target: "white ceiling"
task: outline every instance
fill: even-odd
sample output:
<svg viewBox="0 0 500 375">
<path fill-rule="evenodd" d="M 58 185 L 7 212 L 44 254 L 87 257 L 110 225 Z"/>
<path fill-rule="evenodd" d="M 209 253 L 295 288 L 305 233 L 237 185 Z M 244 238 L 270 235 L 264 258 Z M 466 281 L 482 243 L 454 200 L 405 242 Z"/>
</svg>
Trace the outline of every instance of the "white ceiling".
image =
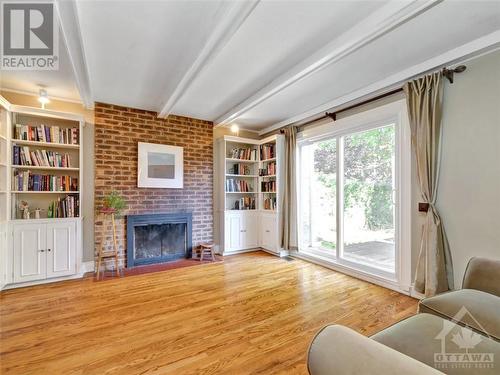
<svg viewBox="0 0 500 375">
<path fill-rule="evenodd" d="M 261 132 L 298 120 L 367 95 L 384 90 L 422 72 L 455 62 L 466 56 L 500 47 L 500 2 L 494 1 L 308 1 L 118 1 L 73 1 L 57 0 L 65 45 L 60 48 L 60 70 L 55 72 L 1 72 L 0 83 L 3 88 L 37 92 L 39 84 L 46 86 L 50 95 L 72 99 L 81 98 L 87 105 L 95 101 L 105 102 L 157 111 L 162 115 L 170 113 L 211 120 L 222 126 L 237 122 L 240 127 Z"/>
</svg>

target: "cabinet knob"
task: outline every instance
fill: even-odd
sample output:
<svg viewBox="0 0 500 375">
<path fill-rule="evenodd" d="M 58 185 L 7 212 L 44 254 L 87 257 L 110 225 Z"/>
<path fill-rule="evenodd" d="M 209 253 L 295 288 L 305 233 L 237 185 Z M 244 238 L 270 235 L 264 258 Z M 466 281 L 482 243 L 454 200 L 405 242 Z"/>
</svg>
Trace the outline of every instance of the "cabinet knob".
<svg viewBox="0 0 500 375">
<path fill-rule="evenodd" d="M 269 233 L 270 231 L 271 230 L 266 230 L 266 233 Z"/>
<path fill-rule="evenodd" d="M 52 249 L 47 249 L 48 252 L 52 251 L 50 250 Z"/>
<path fill-rule="evenodd" d="M 41 252 L 42 252 L 46 251 L 43 249 L 38 250 Z"/>
</svg>

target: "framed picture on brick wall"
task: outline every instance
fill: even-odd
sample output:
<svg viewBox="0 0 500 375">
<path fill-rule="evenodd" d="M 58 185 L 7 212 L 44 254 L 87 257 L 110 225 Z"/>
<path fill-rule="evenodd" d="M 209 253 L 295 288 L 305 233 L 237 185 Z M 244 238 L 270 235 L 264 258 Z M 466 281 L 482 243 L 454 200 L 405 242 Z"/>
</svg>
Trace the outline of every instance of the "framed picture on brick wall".
<svg viewBox="0 0 500 375">
<path fill-rule="evenodd" d="M 139 142 L 138 145 L 138 187 L 147 188 L 183 188 L 183 147 Z"/>
</svg>

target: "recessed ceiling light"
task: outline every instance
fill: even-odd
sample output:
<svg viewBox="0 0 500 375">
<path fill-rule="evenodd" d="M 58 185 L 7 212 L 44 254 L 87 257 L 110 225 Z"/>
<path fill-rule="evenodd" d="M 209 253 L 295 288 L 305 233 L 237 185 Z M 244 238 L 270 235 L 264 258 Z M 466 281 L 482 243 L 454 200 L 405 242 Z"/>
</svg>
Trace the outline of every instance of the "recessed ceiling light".
<svg viewBox="0 0 500 375">
<path fill-rule="evenodd" d="M 239 126 L 235 124 L 231 125 L 230 129 L 232 133 L 238 133 L 239 131 Z"/>
</svg>

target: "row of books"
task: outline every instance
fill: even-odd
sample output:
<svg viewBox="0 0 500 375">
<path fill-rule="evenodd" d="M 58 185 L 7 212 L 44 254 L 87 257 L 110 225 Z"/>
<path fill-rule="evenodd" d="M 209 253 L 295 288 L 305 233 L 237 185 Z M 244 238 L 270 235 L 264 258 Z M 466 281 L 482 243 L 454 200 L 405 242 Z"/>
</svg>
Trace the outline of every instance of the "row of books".
<svg viewBox="0 0 500 375">
<path fill-rule="evenodd" d="M 276 210 L 277 207 L 276 198 L 274 197 L 270 198 L 267 198 L 263 200 L 263 209 L 268 210 Z"/>
<path fill-rule="evenodd" d="M 35 126 L 16 124 L 15 127 L 15 138 L 19 140 L 23 140 L 53 143 L 79 145 L 79 128 L 61 128 L 57 126 L 53 126 L 39 125 Z"/>
<path fill-rule="evenodd" d="M 253 190 L 251 185 L 246 181 L 242 180 L 227 179 L 226 182 L 226 192 L 250 192 Z"/>
<path fill-rule="evenodd" d="M 242 197 L 234 202 L 234 206 L 233 209 L 236 210 L 245 210 L 256 209 L 256 202 L 255 198 L 251 197 Z"/>
<path fill-rule="evenodd" d="M 15 191 L 51 191 L 55 192 L 64 191 L 78 191 L 78 178 L 67 176 L 60 176 L 41 174 L 34 174 L 29 171 L 15 171 L 13 177 L 12 189 Z"/>
<path fill-rule="evenodd" d="M 17 146 L 13 145 L 13 164 L 17 165 L 32 166 L 59 167 L 64 167 L 71 168 L 72 165 L 70 155 L 66 153 L 64 154 L 57 152 L 53 151 L 41 150 L 31 150 L 26 146 Z"/>
<path fill-rule="evenodd" d="M 256 149 L 248 148 L 233 148 L 231 151 L 230 158 L 244 160 L 249 160 L 256 161 L 257 159 L 257 151 Z"/>
<path fill-rule="evenodd" d="M 233 166 L 229 168 L 229 172 L 230 174 L 241 175 L 251 175 L 252 171 L 252 169 L 249 165 L 243 164 L 234 164 Z"/>
<path fill-rule="evenodd" d="M 260 146 L 260 156 L 261 160 L 265 160 L 274 158 L 275 156 L 275 144 L 265 144 Z"/>
<path fill-rule="evenodd" d="M 261 184 L 261 191 L 264 192 L 276 192 L 276 181 L 262 181 Z"/>
<path fill-rule="evenodd" d="M 259 176 L 263 176 L 274 175 L 276 174 L 276 162 L 270 162 L 266 164 L 264 168 L 260 168 L 259 171 Z"/>
<path fill-rule="evenodd" d="M 47 214 L 47 218 L 64 218 L 79 217 L 79 199 L 77 195 L 69 195 L 63 198 L 58 198 L 58 200 L 52 202 L 49 206 Z"/>
</svg>

